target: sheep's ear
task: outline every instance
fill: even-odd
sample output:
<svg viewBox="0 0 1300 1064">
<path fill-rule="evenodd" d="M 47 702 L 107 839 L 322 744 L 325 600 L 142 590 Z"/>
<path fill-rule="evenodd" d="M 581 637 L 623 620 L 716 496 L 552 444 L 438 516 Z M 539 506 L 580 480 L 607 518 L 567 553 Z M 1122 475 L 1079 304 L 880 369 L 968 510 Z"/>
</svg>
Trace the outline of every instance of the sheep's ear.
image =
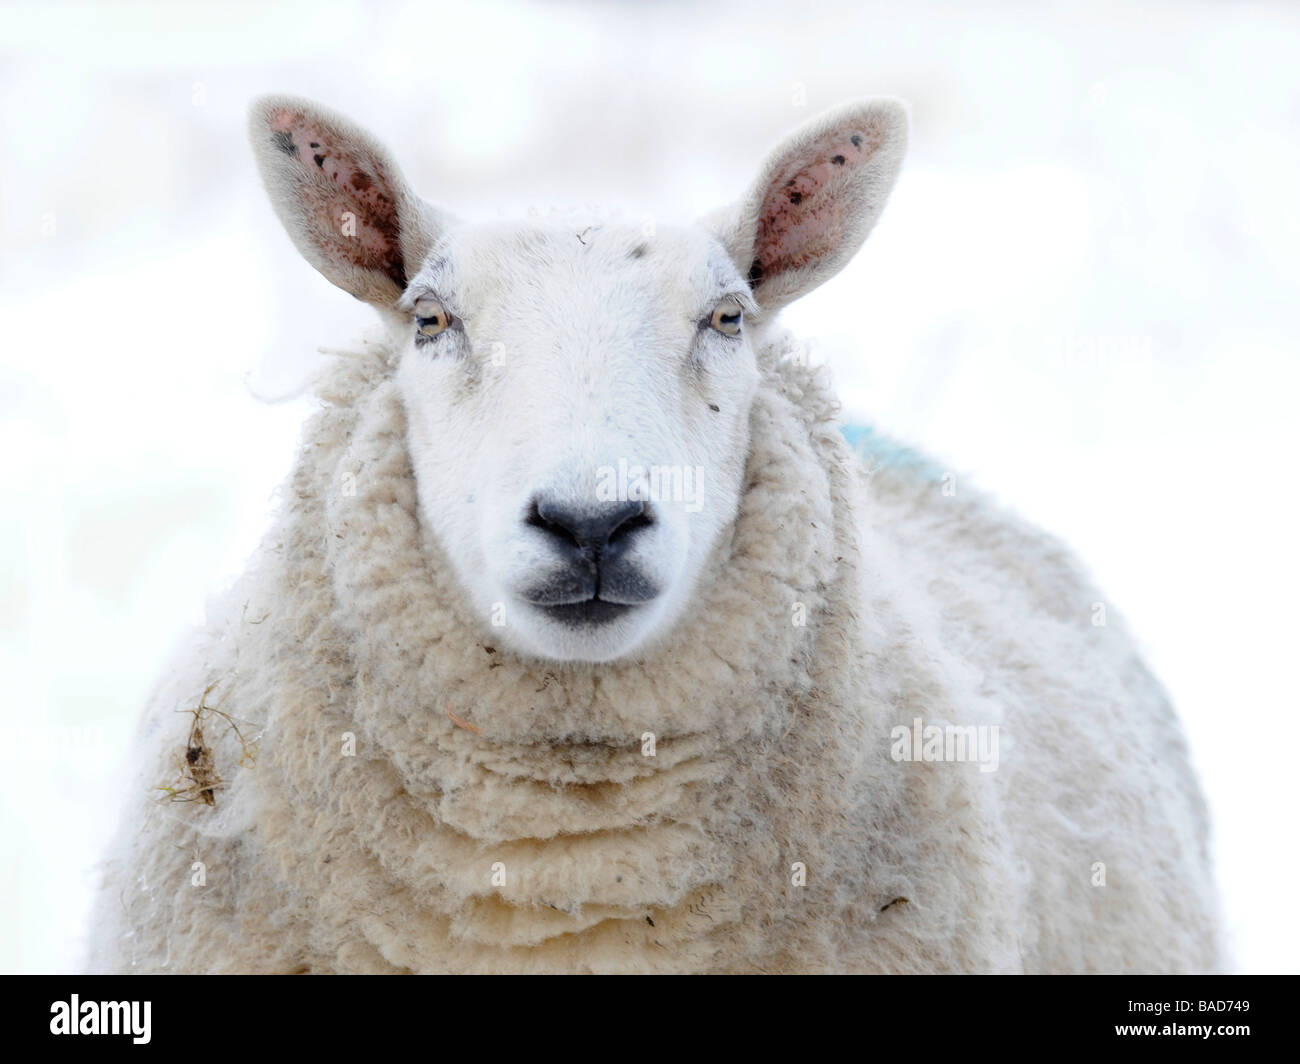
<svg viewBox="0 0 1300 1064">
<path fill-rule="evenodd" d="M 276 95 L 255 99 L 250 112 L 250 136 L 265 188 L 289 235 L 306 260 L 335 285 L 378 307 L 392 307 L 405 288 L 408 280 L 419 269 L 441 223 L 440 216 L 411 192 L 388 153 L 365 132 L 344 118 L 308 100 Z"/>
<path fill-rule="evenodd" d="M 766 315 L 812 290 L 839 271 L 861 247 L 881 211 L 898 174 L 906 145 L 908 121 L 904 105 L 892 99 L 870 99 L 851 102 L 818 116 L 794 132 L 769 155 L 747 197 L 739 204 L 712 217 L 711 223 L 738 268 L 749 280 L 758 303 Z"/>
</svg>

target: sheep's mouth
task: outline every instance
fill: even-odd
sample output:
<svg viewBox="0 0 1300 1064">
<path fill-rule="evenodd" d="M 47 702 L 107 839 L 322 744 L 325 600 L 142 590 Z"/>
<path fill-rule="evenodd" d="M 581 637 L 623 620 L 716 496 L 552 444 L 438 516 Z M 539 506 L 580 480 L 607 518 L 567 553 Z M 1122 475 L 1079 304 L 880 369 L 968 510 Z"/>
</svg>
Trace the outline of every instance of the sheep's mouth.
<svg viewBox="0 0 1300 1064">
<path fill-rule="evenodd" d="M 610 623 L 637 608 L 634 604 L 617 603 L 598 598 L 593 598 L 577 602 L 552 605 L 535 604 L 537 609 L 552 619 L 570 627 L 597 627 Z"/>
<path fill-rule="evenodd" d="M 522 592 L 521 597 L 538 612 L 552 621 L 570 628 L 591 630 L 609 625 L 655 599 L 660 589 L 635 566 L 626 563 L 612 566 L 594 564 L 569 566 L 549 575 L 547 580 Z"/>
</svg>

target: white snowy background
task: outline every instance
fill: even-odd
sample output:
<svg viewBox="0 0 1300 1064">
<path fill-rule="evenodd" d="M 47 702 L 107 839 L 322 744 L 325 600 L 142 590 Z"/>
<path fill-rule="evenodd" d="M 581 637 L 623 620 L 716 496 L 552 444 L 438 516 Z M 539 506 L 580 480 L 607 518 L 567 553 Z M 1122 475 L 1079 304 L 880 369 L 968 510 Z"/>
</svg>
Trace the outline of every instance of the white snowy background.
<svg viewBox="0 0 1300 1064">
<path fill-rule="evenodd" d="M 4 510 L 0 531 L 0 912 L 0 971 L 76 970 L 92 878 L 114 812 L 113 775 L 146 692 L 170 648 L 256 543 L 310 402 L 292 398 L 327 346 L 351 339 L 371 313 L 301 262 L 264 201 L 244 135 L 249 97 L 271 89 L 312 95 L 352 114 L 388 142 L 421 192 L 471 217 L 588 205 L 649 217 L 692 216 L 743 191 L 764 151 L 792 125 L 849 96 L 888 93 L 911 102 L 913 143 L 898 189 L 865 250 L 846 272 L 786 314 L 834 369 L 850 414 L 915 443 L 1073 544 L 1131 625 L 1181 710 L 1214 816 L 1221 883 L 1238 965 L 1249 972 L 1300 969 L 1297 892 L 1297 390 L 1300 385 L 1300 8 L 1278 4 L 652 4 L 224 3 L 5 3 L 0 9 L 0 415 Z"/>
</svg>

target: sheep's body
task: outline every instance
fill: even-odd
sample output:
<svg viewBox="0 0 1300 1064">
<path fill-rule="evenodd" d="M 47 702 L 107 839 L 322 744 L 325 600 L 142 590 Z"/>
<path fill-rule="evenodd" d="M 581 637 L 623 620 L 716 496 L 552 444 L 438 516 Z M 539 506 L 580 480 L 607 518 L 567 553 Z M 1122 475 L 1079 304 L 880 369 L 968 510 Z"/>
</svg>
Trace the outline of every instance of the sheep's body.
<svg viewBox="0 0 1300 1064">
<path fill-rule="evenodd" d="M 1173 714 L 1112 612 L 1095 626 L 1092 590 L 1060 547 L 959 485 L 953 496 L 923 468 L 887 462 L 868 477 L 835 425 L 835 404 L 822 379 L 772 341 L 763 349 L 740 516 L 711 559 L 685 624 L 638 659 L 595 666 L 534 663 L 495 647 L 478 620 L 462 611 L 454 577 L 421 524 L 389 349 L 377 344 L 334 370 L 285 494 L 283 515 L 220 622 L 156 695 L 146 722 L 136 808 L 113 854 L 97 920 L 95 968 L 142 971 L 1148 971 L 1213 969 L 1219 962 L 1205 815 Z M 212 806 L 145 793 L 178 778 L 200 694 L 215 683 L 207 701 L 261 731 L 254 761 L 241 767 L 239 741 L 220 716 L 205 716 L 203 746 L 223 784 Z M 1000 765 L 894 760 L 891 730 L 916 721 L 1001 727 Z"/>
</svg>

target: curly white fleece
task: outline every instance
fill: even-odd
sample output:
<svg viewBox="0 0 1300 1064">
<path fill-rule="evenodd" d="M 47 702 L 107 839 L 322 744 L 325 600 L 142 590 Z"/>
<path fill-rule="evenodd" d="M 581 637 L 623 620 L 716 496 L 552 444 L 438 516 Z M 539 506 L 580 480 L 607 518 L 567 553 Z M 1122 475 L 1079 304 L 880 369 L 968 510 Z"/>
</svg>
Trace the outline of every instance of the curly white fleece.
<svg viewBox="0 0 1300 1064">
<path fill-rule="evenodd" d="M 464 609 L 456 579 L 421 526 L 390 353 L 381 343 L 337 360 L 285 491 L 282 516 L 217 624 L 157 691 L 140 738 L 143 762 L 97 912 L 92 967 L 101 970 L 253 972 L 868 972 L 1206 970 L 1220 964 L 1205 813 L 1174 715 L 1112 611 L 1104 628 L 1091 623 L 1095 594 L 1061 546 L 963 488 L 955 498 L 917 470 L 884 465 L 868 476 L 836 426 L 836 404 L 822 374 L 782 355 L 785 337 L 764 349 L 745 490 L 733 532 L 718 545 L 686 623 L 638 661 L 563 667 L 512 657 Z M 200 693 L 211 683 L 223 709 L 260 730 L 255 761 L 242 766 L 235 733 L 210 717 L 204 735 L 223 786 L 212 805 L 161 800 L 149 788 L 175 779 Z M 1001 727 L 1001 765 L 892 760 L 890 730 L 923 721 Z"/>
</svg>

